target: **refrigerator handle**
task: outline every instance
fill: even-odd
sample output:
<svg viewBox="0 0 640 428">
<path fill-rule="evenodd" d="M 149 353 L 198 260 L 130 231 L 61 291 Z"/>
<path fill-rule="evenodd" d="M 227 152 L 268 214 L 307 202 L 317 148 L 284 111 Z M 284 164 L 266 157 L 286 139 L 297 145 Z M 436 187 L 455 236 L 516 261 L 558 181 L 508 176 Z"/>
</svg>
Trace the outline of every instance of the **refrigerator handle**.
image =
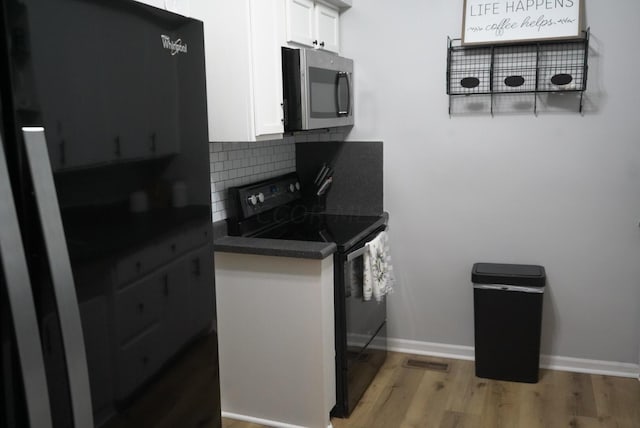
<svg viewBox="0 0 640 428">
<path fill-rule="evenodd" d="M 62 338 L 65 354 L 73 415 L 75 427 L 93 428 L 93 415 L 86 354 L 79 308 L 60 211 L 49 158 L 44 129 L 40 127 L 24 127 L 22 131 L 41 224 L 59 316 Z"/>
<path fill-rule="evenodd" d="M 0 261 L 5 278 L 9 306 L 13 320 L 15 336 L 26 402 L 27 413 L 31 426 L 52 428 L 49 397 L 37 318 L 20 230 L 3 147 L 2 137 L 0 135 Z"/>
</svg>

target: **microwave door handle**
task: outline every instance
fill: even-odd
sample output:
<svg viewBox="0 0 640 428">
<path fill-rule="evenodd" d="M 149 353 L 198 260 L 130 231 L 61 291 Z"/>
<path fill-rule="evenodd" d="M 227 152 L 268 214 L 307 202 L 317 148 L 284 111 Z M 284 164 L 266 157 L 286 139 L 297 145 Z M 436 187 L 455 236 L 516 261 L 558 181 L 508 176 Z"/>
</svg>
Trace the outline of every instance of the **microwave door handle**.
<svg viewBox="0 0 640 428">
<path fill-rule="evenodd" d="M 47 147 L 44 128 L 22 128 L 29 167 L 39 214 L 58 312 L 67 368 L 74 427 L 93 428 L 93 415 L 87 361 L 79 308 L 69 256 Z"/>
<path fill-rule="evenodd" d="M 336 89 L 337 116 L 348 116 L 350 112 L 351 108 L 351 88 L 349 74 L 348 72 L 338 72 L 337 78 Z M 342 110 L 342 104 L 340 98 L 340 79 L 343 79 L 344 77 L 347 87 L 347 102 L 346 109 Z"/>
<path fill-rule="evenodd" d="M 49 396 L 45 371 L 45 367 L 36 312 L 24 249 L 22 240 L 4 152 L 2 138 L 0 134 L 0 262 L 2 269 L 10 312 L 13 322 L 15 338 L 26 403 L 26 410 L 31 426 L 48 428 L 52 427 Z"/>
<path fill-rule="evenodd" d="M 347 115 L 352 115 L 353 113 L 352 107 L 353 103 L 353 95 L 351 87 L 352 81 L 352 73 L 347 73 L 347 83 L 348 87 L 347 102 L 348 102 L 347 107 Z"/>
</svg>

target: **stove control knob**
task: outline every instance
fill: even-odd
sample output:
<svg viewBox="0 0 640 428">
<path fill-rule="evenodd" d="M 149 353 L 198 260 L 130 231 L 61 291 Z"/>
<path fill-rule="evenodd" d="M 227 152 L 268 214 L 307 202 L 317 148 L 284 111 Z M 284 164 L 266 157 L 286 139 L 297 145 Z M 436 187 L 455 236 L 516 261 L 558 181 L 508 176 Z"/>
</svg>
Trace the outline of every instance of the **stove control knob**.
<svg viewBox="0 0 640 428">
<path fill-rule="evenodd" d="M 296 189 L 294 183 L 290 183 L 288 187 L 288 189 L 290 193 L 294 193 Z"/>
<path fill-rule="evenodd" d="M 301 183 L 297 182 L 295 184 L 296 191 L 297 190 L 299 191 L 301 188 L 300 184 Z"/>
<path fill-rule="evenodd" d="M 265 197 L 263 193 L 261 191 L 257 196 L 258 202 L 260 203 L 264 203 Z"/>
<path fill-rule="evenodd" d="M 247 198 L 248 203 L 250 206 L 254 206 L 256 205 L 258 200 L 256 196 L 257 195 L 252 195 Z"/>
</svg>

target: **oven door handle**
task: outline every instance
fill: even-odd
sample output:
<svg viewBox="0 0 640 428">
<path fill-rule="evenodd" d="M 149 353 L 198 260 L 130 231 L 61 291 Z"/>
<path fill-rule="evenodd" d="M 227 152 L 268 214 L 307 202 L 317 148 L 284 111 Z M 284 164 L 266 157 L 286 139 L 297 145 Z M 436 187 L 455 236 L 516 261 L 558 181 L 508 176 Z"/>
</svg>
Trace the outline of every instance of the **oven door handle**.
<svg viewBox="0 0 640 428">
<path fill-rule="evenodd" d="M 365 244 L 364 246 L 348 254 L 347 253 L 346 259 L 347 263 L 359 257 L 364 255 L 364 253 L 369 249 L 368 244 Z"/>
<path fill-rule="evenodd" d="M 351 252 L 346 255 L 345 260 L 344 268 L 345 298 L 350 298 L 352 294 L 350 285 L 352 280 L 351 275 L 352 264 L 355 259 L 364 255 L 368 250 L 368 244 L 365 244 L 364 246 Z"/>
</svg>

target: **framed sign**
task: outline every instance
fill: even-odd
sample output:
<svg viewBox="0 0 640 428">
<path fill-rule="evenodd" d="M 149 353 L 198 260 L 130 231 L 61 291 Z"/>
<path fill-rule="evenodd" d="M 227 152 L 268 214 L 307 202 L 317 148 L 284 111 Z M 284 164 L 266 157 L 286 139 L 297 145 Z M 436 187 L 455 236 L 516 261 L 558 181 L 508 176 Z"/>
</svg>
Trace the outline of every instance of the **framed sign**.
<svg viewBox="0 0 640 428">
<path fill-rule="evenodd" d="M 462 45 L 503 43 L 509 42 L 572 38 L 579 38 L 582 27 L 581 20 L 582 0 L 464 0 L 462 39 Z"/>
</svg>

